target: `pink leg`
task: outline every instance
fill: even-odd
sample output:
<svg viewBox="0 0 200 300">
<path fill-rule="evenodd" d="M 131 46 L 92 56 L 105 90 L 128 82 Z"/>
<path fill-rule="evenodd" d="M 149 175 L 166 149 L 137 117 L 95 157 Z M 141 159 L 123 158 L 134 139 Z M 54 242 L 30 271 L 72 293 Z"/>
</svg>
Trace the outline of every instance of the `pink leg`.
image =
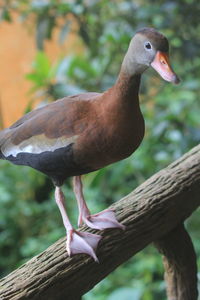
<svg viewBox="0 0 200 300">
<path fill-rule="evenodd" d="M 125 229 L 125 226 L 119 223 L 116 218 L 113 210 L 109 209 L 103 211 L 93 215 L 91 215 L 89 210 L 87 206 L 83 195 L 83 191 L 81 179 L 81 176 L 75 176 L 73 179 L 73 183 L 74 191 L 77 201 L 79 209 L 79 213 L 78 226 L 80 226 L 83 222 L 88 226 L 92 228 L 102 230 L 102 229 L 111 228 L 118 228 Z"/>
<path fill-rule="evenodd" d="M 69 256 L 80 253 L 84 253 L 89 255 L 93 257 L 94 260 L 98 262 L 98 259 L 95 253 L 95 251 L 99 242 L 101 238 L 101 236 L 94 234 L 93 234 L 86 232 L 79 232 L 74 229 L 70 222 L 67 214 L 66 211 L 64 203 L 65 198 L 63 193 L 60 187 L 56 187 L 55 194 L 55 199 L 60 211 L 66 231 L 67 235 L 66 248 L 69 255 Z"/>
</svg>

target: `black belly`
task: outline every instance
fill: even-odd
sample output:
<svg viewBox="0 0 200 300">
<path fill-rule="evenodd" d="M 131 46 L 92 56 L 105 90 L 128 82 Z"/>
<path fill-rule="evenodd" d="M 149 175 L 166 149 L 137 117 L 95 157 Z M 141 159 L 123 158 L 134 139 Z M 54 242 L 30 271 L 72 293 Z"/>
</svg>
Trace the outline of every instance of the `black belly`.
<svg viewBox="0 0 200 300">
<path fill-rule="evenodd" d="M 56 186 L 61 186 L 67 177 L 80 175 L 95 171 L 88 167 L 79 165 L 75 162 L 73 154 L 73 144 L 71 144 L 66 147 L 59 148 L 54 151 L 46 151 L 38 154 L 26 153 L 18 153 L 16 157 L 11 155 L 8 157 L 1 157 L 17 165 L 24 165 L 29 166 L 49 176 L 53 181 Z"/>
</svg>

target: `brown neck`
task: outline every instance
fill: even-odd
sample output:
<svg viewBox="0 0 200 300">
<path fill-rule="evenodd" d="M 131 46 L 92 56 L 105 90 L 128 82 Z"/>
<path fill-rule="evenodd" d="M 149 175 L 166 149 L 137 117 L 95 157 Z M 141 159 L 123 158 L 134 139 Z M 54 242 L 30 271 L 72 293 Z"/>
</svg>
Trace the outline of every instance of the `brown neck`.
<svg viewBox="0 0 200 300">
<path fill-rule="evenodd" d="M 132 102 L 134 101 L 136 105 L 139 105 L 138 95 L 139 91 L 140 81 L 141 75 L 139 74 L 132 75 L 132 76 L 122 71 L 120 73 L 115 85 L 113 87 L 116 97 L 125 103 L 130 101 Z"/>
</svg>

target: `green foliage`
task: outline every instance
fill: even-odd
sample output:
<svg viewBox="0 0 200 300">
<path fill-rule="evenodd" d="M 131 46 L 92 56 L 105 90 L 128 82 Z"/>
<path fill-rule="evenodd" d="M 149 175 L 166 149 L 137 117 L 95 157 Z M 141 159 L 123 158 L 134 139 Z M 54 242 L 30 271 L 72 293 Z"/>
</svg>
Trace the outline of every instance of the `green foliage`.
<svg viewBox="0 0 200 300">
<path fill-rule="evenodd" d="M 68 95 L 87 91 L 103 91 L 112 85 L 115 81 L 130 39 L 137 29 L 146 26 L 152 26 L 160 30 L 169 38 L 171 47 L 171 60 L 175 69 L 182 79 L 182 83 L 176 87 L 163 81 L 151 69 L 144 75 L 140 92 L 141 104 L 146 124 L 146 135 L 142 144 L 133 156 L 116 164 L 84 177 L 84 190 L 89 206 L 93 212 L 99 211 L 126 194 L 154 173 L 169 164 L 198 143 L 200 139 L 200 129 L 199 120 L 200 106 L 199 102 L 200 94 L 200 74 L 199 41 L 200 27 L 199 20 L 200 2 L 196 0 L 170 1 L 152 0 L 148 1 L 116 1 L 84 1 L 76 0 L 65 3 L 68 1 L 39 0 L 41 1 L 6 1 L 1 14 L 1 19 L 12 22 L 12 11 L 17 9 L 20 13 L 21 20 L 27 24 L 30 16 L 35 16 L 36 42 L 40 50 L 35 59 L 32 72 L 26 76 L 34 84 L 31 93 L 32 101 L 39 97 L 46 102 Z M 64 230 L 60 216 L 53 199 L 53 187 L 46 177 L 29 168 L 12 166 L 6 162 L 0 162 L 1 171 L 0 176 L 1 207 L 0 232 L 0 270 L 3 275 L 44 249 L 64 234 Z M 165 287 L 162 280 L 163 272 L 161 259 L 153 247 L 148 247 L 107 277 L 92 290 L 84 296 L 84 300 L 95 299 L 99 300 L 110 299 L 140 299 L 144 300 L 159 299 L 165 299 Z M 60 30 L 59 41 L 61 44 L 73 27 L 67 16 L 73 16 L 79 26 L 78 33 L 85 47 L 85 51 L 80 55 L 72 55 L 60 58 L 53 66 L 43 51 L 44 40 L 50 38 L 55 27 Z M 187 222 L 187 226 L 193 238 L 198 257 L 198 264 L 200 268 L 199 215 L 197 210 Z M 74 225 L 77 218 L 77 210 L 70 184 L 67 182 L 64 191 L 67 196 L 67 203 Z M 61 27 L 58 21 L 59 17 L 65 21 Z"/>
<path fill-rule="evenodd" d="M 90 300 L 95 299 L 99 300 L 110 299 L 124 299 L 134 299 L 138 300 L 142 299 L 147 300 L 152 299 L 160 299 L 164 293 L 165 286 L 161 278 L 163 271 L 161 257 L 158 257 L 156 251 L 153 247 L 148 247 L 146 250 L 139 253 L 130 260 L 123 265 L 119 267 L 116 271 L 111 274 L 105 279 L 95 286 L 94 289 L 87 293 L 83 298 L 85 300 Z"/>
</svg>

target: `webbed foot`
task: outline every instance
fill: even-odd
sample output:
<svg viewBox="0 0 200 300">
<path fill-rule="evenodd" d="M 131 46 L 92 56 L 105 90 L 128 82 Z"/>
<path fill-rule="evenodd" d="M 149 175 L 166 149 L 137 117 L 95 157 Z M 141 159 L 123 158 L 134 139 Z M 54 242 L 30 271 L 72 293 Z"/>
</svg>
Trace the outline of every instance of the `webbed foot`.
<svg viewBox="0 0 200 300">
<path fill-rule="evenodd" d="M 86 232 L 80 232 L 73 229 L 74 230 L 70 230 L 67 234 L 66 248 L 69 255 L 70 256 L 75 255 L 73 254 L 78 254 L 82 253 L 90 255 L 97 263 L 98 261 L 98 259 L 95 253 L 95 252 L 97 248 L 98 244 L 102 237 L 98 235 Z"/>
<path fill-rule="evenodd" d="M 88 227 L 96 229 L 101 230 L 108 228 L 119 228 L 125 230 L 125 226 L 119 223 L 116 218 L 114 211 L 110 209 L 107 209 L 103 211 L 93 215 L 79 216 L 79 226 L 84 222 Z"/>
</svg>

